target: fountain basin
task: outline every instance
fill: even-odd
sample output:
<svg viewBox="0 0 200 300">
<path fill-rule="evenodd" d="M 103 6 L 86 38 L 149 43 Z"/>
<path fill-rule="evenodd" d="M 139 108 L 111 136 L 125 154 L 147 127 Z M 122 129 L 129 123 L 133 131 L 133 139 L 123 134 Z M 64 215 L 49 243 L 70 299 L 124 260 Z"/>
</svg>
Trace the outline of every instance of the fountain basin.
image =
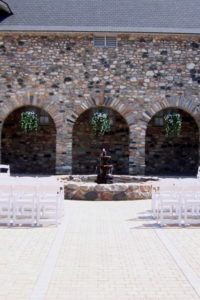
<svg viewBox="0 0 200 300">
<path fill-rule="evenodd" d="M 60 178 L 64 181 L 65 191 L 65 199 L 78 200 L 102 200 L 106 201 L 113 200 L 133 200 L 150 199 L 152 194 L 152 185 L 153 181 L 159 180 L 157 178 L 145 177 L 121 175 L 122 176 L 114 176 L 114 184 L 98 184 L 94 182 L 96 175 L 74 175 L 72 176 L 64 176 Z"/>
</svg>

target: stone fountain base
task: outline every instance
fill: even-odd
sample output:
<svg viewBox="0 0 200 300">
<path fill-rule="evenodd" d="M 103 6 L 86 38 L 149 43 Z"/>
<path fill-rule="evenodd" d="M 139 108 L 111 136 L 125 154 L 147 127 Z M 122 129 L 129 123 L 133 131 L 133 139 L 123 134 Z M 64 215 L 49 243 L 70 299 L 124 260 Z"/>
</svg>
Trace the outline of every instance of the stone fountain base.
<svg viewBox="0 0 200 300">
<path fill-rule="evenodd" d="M 114 184 L 98 184 L 94 182 L 97 176 L 76 176 L 64 176 L 60 178 L 64 181 L 65 191 L 65 199 L 78 200 L 103 200 L 107 201 L 112 200 L 133 200 L 150 199 L 152 194 L 152 182 L 158 179 L 155 178 L 145 177 L 121 176 L 114 176 Z"/>
</svg>

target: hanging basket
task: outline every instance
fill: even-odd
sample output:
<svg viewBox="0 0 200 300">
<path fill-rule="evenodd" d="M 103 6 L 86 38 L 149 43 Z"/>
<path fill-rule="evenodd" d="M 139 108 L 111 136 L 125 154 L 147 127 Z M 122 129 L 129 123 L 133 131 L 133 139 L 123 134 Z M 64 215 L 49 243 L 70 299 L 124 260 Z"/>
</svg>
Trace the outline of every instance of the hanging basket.
<svg viewBox="0 0 200 300">
<path fill-rule="evenodd" d="M 21 115 L 21 128 L 26 132 L 33 131 L 37 131 L 38 127 L 38 118 L 37 113 L 36 113 L 33 111 L 25 111 L 27 112 L 22 112 Z"/>
<path fill-rule="evenodd" d="M 182 119 L 180 114 L 175 112 L 170 112 L 172 113 L 167 113 L 164 117 L 164 123 L 165 135 L 168 137 L 172 137 L 179 136 L 181 130 L 182 124 Z"/>
<path fill-rule="evenodd" d="M 104 135 L 105 133 L 110 131 L 111 127 L 111 120 L 109 116 L 106 112 L 102 110 L 99 110 L 93 114 L 91 119 L 91 123 L 92 129 L 96 136 L 97 135 Z"/>
</svg>

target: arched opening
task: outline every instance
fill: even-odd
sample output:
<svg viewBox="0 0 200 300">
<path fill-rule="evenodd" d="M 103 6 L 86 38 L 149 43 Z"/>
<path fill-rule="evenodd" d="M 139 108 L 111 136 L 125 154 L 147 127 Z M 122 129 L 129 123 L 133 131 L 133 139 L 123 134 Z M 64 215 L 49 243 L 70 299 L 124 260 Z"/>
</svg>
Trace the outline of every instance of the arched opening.
<svg viewBox="0 0 200 300">
<path fill-rule="evenodd" d="M 197 174 L 198 167 L 199 137 L 199 132 L 198 127 L 193 117 L 186 112 L 180 109 L 171 108 L 173 109 L 166 109 L 159 112 L 151 119 L 148 125 L 146 133 L 146 147 L 145 151 L 146 173 L 148 175 L 156 175 L 179 176 L 193 176 Z M 170 112 L 175 112 L 181 115 L 182 123 L 180 134 L 177 136 L 167 137 L 164 128 L 164 116 Z"/>
<path fill-rule="evenodd" d="M 39 108 L 31 106 L 25 106 L 20 108 L 13 111 L 6 119 L 3 125 L 2 134 L 2 163 L 9 164 L 11 169 L 11 173 L 18 174 L 55 174 L 56 148 L 56 130 L 54 122 L 50 115 L 45 111 Z M 38 120 L 38 127 L 37 131 L 34 130 L 26 132 L 21 127 L 21 113 L 30 111 L 35 112 L 37 116 Z"/>
<path fill-rule="evenodd" d="M 116 174 L 128 174 L 129 166 L 129 128 L 124 118 L 117 112 L 109 108 L 103 108 L 109 115 L 112 121 L 111 130 L 102 136 L 96 136 L 92 130 L 91 121 L 92 116 L 99 108 L 91 108 L 80 115 L 75 124 L 73 130 L 73 174 L 92 174 L 96 173 L 96 168 L 99 156 L 102 148 L 106 149 L 108 155 L 111 155 L 112 159 L 112 163 L 114 168 L 113 173 Z"/>
</svg>

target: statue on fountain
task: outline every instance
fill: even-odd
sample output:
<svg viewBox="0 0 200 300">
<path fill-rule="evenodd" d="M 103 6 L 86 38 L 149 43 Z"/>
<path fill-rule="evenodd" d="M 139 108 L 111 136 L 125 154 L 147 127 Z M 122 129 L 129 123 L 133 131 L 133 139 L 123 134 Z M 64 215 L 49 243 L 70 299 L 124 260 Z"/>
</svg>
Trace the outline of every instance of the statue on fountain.
<svg viewBox="0 0 200 300">
<path fill-rule="evenodd" d="M 113 169 L 113 165 L 111 164 L 110 163 L 111 156 L 107 156 L 107 154 L 105 148 L 103 148 L 101 153 L 100 156 L 99 163 L 97 166 L 97 177 L 96 182 L 99 184 L 112 184 L 113 182 L 113 174 L 112 176 Z"/>
</svg>

